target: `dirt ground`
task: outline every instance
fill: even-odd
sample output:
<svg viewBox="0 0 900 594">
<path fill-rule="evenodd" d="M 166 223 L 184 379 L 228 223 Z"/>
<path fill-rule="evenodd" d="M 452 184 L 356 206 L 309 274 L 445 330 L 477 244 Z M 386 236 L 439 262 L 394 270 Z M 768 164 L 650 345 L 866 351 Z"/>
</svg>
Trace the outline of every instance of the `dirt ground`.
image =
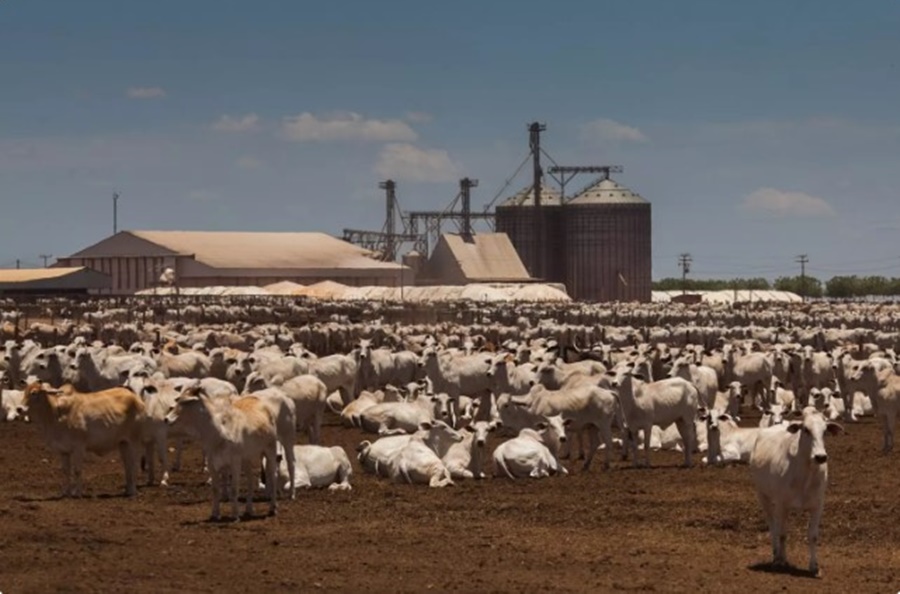
<svg viewBox="0 0 900 594">
<path fill-rule="evenodd" d="M 768 569 L 769 541 L 746 467 L 681 469 L 676 453 L 653 453 L 654 469 L 633 470 L 619 462 L 614 469 L 535 481 L 484 480 L 442 489 L 392 484 L 361 473 L 355 464 L 352 493 L 302 492 L 295 502 L 284 501 L 277 516 L 233 523 L 209 523 L 210 493 L 194 450 L 187 459 L 187 470 L 174 474 L 171 488 L 145 487 L 131 500 L 120 496 L 122 476 L 117 456 L 89 459 L 85 476 L 88 496 L 80 500 L 58 500 L 59 467 L 30 424 L 0 424 L 0 589 L 3 593 L 65 591 L 286 591 L 407 592 L 438 591 L 483 592 L 608 591 L 615 590 L 775 592 L 900 592 L 900 452 L 888 458 L 880 454 L 881 432 L 870 417 L 828 441 L 831 474 L 819 550 L 822 575 L 814 579 L 800 570 L 776 573 Z M 806 567 L 805 518 L 794 517 L 788 539 L 788 557 L 800 567 Z M 339 427 L 334 418 L 324 432 L 325 443 L 343 445 L 351 454 L 362 435 L 358 431 Z M 257 514 L 265 512 L 265 503 L 257 503 Z"/>
</svg>

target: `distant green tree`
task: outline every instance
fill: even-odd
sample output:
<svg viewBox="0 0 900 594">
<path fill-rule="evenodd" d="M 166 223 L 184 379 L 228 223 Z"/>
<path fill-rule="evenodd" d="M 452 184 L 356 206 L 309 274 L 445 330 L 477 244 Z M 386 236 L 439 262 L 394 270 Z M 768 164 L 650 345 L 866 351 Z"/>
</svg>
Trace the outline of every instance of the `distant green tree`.
<svg viewBox="0 0 900 594">
<path fill-rule="evenodd" d="M 667 291 L 678 291 L 685 287 L 688 291 L 704 291 L 727 290 L 735 289 L 746 290 L 750 289 L 757 290 L 767 290 L 771 288 L 768 280 L 764 278 L 734 279 L 729 280 L 723 279 L 688 279 L 684 283 L 681 278 L 670 277 L 652 282 L 652 290 Z"/>
<path fill-rule="evenodd" d="M 776 290 L 793 292 L 804 297 L 823 297 L 823 288 L 820 280 L 812 276 L 801 277 L 800 275 L 791 277 L 778 277 L 773 285 Z"/>
<path fill-rule="evenodd" d="M 859 278 L 855 276 L 837 276 L 833 277 L 826 282 L 825 291 L 827 296 L 833 298 L 840 298 L 845 299 L 860 296 Z"/>
<path fill-rule="evenodd" d="M 861 278 L 861 296 L 881 296 L 889 294 L 889 280 L 882 276 L 869 276 Z"/>
</svg>

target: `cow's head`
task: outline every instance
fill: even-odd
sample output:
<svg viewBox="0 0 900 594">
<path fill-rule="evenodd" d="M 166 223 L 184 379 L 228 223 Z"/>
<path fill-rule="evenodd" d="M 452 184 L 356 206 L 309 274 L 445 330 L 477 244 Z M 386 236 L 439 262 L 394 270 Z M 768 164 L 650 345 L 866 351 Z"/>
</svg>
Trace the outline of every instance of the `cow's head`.
<svg viewBox="0 0 900 594">
<path fill-rule="evenodd" d="M 827 421 L 823 414 L 813 407 L 806 407 L 802 412 L 802 418 L 787 425 L 786 430 L 793 434 L 798 435 L 800 442 L 799 455 L 808 455 L 814 463 L 821 465 L 827 463 L 827 453 L 825 448 L 824 437 L 826 433 L 837 434 L 843 432 L 843 427 L 836 423 Z"/>
</svg>

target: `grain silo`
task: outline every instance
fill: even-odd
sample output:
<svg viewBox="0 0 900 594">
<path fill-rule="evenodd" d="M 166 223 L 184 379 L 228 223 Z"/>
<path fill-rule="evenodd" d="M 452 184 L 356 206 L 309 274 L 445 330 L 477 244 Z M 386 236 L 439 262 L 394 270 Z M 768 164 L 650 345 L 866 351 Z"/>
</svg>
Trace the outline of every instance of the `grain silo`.
<svg viewBox="0 0 900 594">
<path fill-rule="evenodd" d="M 605 176 L 574 197 L 563 206 L 563 235 L 565 242 L 566 286 L 570 295 L 575 299 L 595 301 L 651 301 L 651 204 L 639 195 Z"/>
<path fill-rule="evenodd" d="M 562 238 L 563 224 L 560 191 L 542 184 L 541 191 L 541 207 L 545 241 L 543 253 L 545 271 L 541 274 L 537 250 L 540 240 L 536 237 L 534 215 L 534 194 L 532 186 L 526 187 L 497 206 L 495 210 L 495 231 L 507 234 L 531 276 L 551 282 L 565 283 L 565 268 L 563 258 L 565 247 Z"/>
</svg>

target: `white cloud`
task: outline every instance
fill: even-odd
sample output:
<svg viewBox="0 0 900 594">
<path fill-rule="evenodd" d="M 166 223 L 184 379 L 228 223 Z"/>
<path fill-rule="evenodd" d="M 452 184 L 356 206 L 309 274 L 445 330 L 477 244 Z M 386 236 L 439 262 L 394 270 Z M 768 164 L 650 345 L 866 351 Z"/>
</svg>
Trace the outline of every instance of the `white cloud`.
<svg viewBox="0 0 900 594">
<path fill-rule="evenodd" d="M 126 96 L 131 99 L 157 99 L 166 97 L 167 93 L 162 87 L 129 87 L 126 91 Z"/>
<path fill-rule="evenodd" d="M 263 165 L 262 161 L 253 156 L 245 155 L 237 159 L 235 163 L 239 168 L 247 170 L 253 170 L 260 169 Z"/>
<path fill-rule="evenodd" d="M 417 111 L 413 111 L 407 113 L 405 117 L 407 121 L 414 123 L 427 123 L 432 122 L 434 118 L 432 114 L 425 112 Z"/>
<path fill-rule="evenodd" d="M 784 191 L 772 188 L 760 188 L 745 197 L 740 207 L 747 211 L 765 212 L 782 217 L 828 217 L 833 216 L 837 213 L 824 199 L 800 192 Z"/>
<path fill-rule="evenodd" d="M 643 132 L 636 128 L 615 121 L 610 119 L 601 118 L 587 123 L 582 127 L 582 132 L 585 138 L 602 141 L 631 142 L 635 142 L 639 143 L 648 141 L 647 137 Z"/>
<path fill-rule="evenodd" d="M 212 126 L 214 130 L 226 132 L 244 132 L 258 130 L 260 119 L 255 113 L 250 113 L 243 116 L 234 117 L 229 115 L 222 115 Z"/>
<path fill-rule="evenodd" d="M 407 143 L 392 143 L 383 147 L 379 154 L 378 160 L 374 168 L 375 173 L 384 178 L 399 180 L 425 182 L 442 182 L 453 181 L 458 177 L 460 168 L 451 159 L 448 152 L 444 150 L 419 148 Z"/>
<path fill-rule="evenodd" d="M 282 123 L 282 131 L 286 139 L 299 142 L 308 141 L 340 141 L 345 140 L 387 142 L 410 142 L 417 140 L 417 134 L 407 123 L 400 120 L 365 119 L 362 115 L 353 112 L 320 118 L 306 112 L 297 116 L 285 117 Z"/>
</svg>

